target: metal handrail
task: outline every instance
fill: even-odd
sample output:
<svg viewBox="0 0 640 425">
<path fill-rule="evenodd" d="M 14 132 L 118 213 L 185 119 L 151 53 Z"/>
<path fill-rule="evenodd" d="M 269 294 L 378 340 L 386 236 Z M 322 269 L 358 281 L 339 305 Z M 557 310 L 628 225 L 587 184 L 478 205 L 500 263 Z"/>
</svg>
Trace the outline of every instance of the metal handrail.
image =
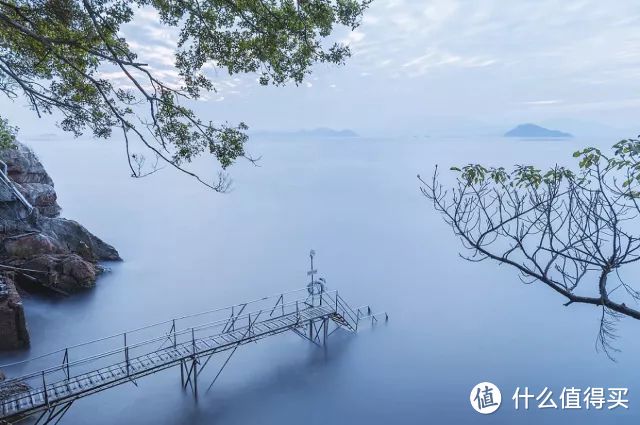
<svg viewBox="0 0 640 425">
<path fill-rule="evenodd" d="M 171 319 L 147 325 L 141 327 L 81 343 L 56 350 L 21 361 L 0 365 L 0 369 L 3 369 L 27 363 L 54 355 L 63 353 L 67 350 L 83 347 L 93 344 L 124 336 L 125 334 L 129 335 L 163 325 L 171 324 L 171 322 L 193 318 L 209 314 L 216 313 L 242 306 L 247 305 L 277 297 L 283 295 L 287 295 L 302 291 L 307 292 L 307 288 L 301 288 L 256 299 L 243 303 L 236 304 L 229 306 L 178 317 Z M 297 300 L 301 300 L 306 297 L 302 297 Z M 336 292 L 335 290 L 329 292 Z M 227 319 L 220 319 L 221 321 Z"/>
<path fill-rule="evenodd" d="M 191 334 L 194 346 L 193 353 L 197 353 L 195 346 L 195 330 L 209 328 L 225 323 L 229 318 L 213 322 L 209 326 L 203 325 L 186 329 L 163 335 L 162 337 L 155 338 L 121 348 L 53 367 L 16 378 L 2 382 L 0 388 L 7 385 L 29 379 L 42 377 L 42 391 L 46 394 L 46 390 L 58 388 L 61 386 L 60 382 L 66 382 L 70 378 L 68 375 L 66 380 L 61 380 L 48 384 L 46 381 L 46 376 L 53 372 L 57 372 L 67 370 L 71 367 L 87 363 L 100 358 L 105 358 L 114 354 L 125 353 L 132 349 L 148 345 L 152 343 L 164 340 L 168 337 L 180 335 Z M 241 330 L 246 328 L 249 330 L 255 325 L 260 314 L 271 309 L 265 308 L 260 310 L 256 310 L 239 317 L 249 318 L 248 325 L 244 325 L 234 330 L 235 331 Z M 305 309 L 299 309 L 299 303 L 304 300 L 305 304 L 309 297 L 306 297 L 284 304 L 285 308 L 295 305 L 296 309 L 288 313 L 276 316 L 275 319 L 293 314 L 299 315 L 302 312 L 319 306 L 311 305 Z M 31 396 L 30 389 L 16 394 L 12 399 L 14 401 L 20 400 Z M 86 376 L 97 376 L 98 370 L 88 371 Z M 182 345 L 191 344 L 191 341 L 186 341 L 179 343 Z M 222 335 L 230 332 L 222 332 L 214 335 Z M 273 320 L 275 317 L 271 317 L 265 321 Z M 130 360 L 127 357 L 127 368 Z M 155 352 L 159 350 L 154 350 L 150 352 Z M 140 354 L 137 358 L 145 354 Z"/>
<path fill-rule="evenodd" d="M 227 323 L 232 317 L 227 317 L 195 326 L 172 331 L 174 332 L 164 333 L 160 336 L 141 341 L 134 344 L 130 344 L 79 359 L 73 361 L 43 369 L 17 377 L 6 380 L 0 384 L 0 388 L 9 384 L 22 381 L 36 377 L 43 373 L 47 374 L 63 370 L 70 367 L 82 365 L 98 359 L 110 356 L 162 341 L 164 341 L 169 337 L 175 338 L 195 332 L 213 328 Z M 65 353 L 72 349 L 87 346 L 92 344 L 127 335 L 131 336 L 132 333 L 172 322 L 171 320 L 114 335 L 94 340 L 89 342 L 68 347 L 29 359 L 0 366 L 0 369 L 5 369 L 28 363 L 58 354 Z M 243 315 L 234 316 L 236 321 L 249 318 L 264 311 L 270 310 L 272 307 L 268 307 L 242 314 Z M 284 307 L 291 307 L 299 305 L 299 303 L 308 301 L 309 296 L 290 301 L 284 304 Z M 200 313 L 192 315 L 184 316 L 181 318 L 188 318 L 202 315 L 206 313 Z M 287 314 L 274 317 L 276 318 L 295 313 L 299 313 L 300 309 L 295 311 L 292 311 Z M 247 304 L 257 301 L 262 301 L 274 297 L 265 297 L 257 300 L 248 302 Z M 210 312 L 216 312 L 223 311 L 232 307 L 213 310 Z M 215 335 L 222 335 L 230 332 L 221 332 Z M 301 291 L 299 290 L 287 292 L 290 294 Z M 244 303 L 233 306 L 245 305 Z"/>
<path fill-rule="evenodd" d="M 35 209 L 31 204 L 24 196 L 15 186 L 14 182 L 8 177 L 8 166 L 4 161 L 0 160 L 0 166 L 3 168 L 0 171 L 0 179 L 16 196 L 23 205 L 27 208 L 29 213 L 30 213 Z"/>
<path fill-rule="evenodd" d="M 145 359 L 154 353 L 162 355 L 163 350 L 172 349 L 164 346 L 169 340 L 174 349 L 179 346 L 183 354 L 194 359 L 211 351 L 223 349 L 228 345 L 247 343 L 301 325 L 301 316 L 306 311 L 321 308 L 315 315 L 320 315 L 325 318 L 335 313 L 344 319 L 336 320 L 340 326 L 349 326 L 353 331 L 357 331 L 360 321 L 371 320 L 372 327 L 383 314 L 388 319 L 386 313 L 371 314 L 369 306 L 359 307 L 355 310 L 339 296 L 337 291 L 322 291 L 318 294 L 307 293 L 292 300 L 285 300 L 285 295 L 299 293 L 309 288 L 303 288 L 227 307 L 179 317 L 149 325 L 125 332 L 79 344 L 29 359 L 3 366 L 4 368 L 20 366 L 44 359 L 57 360 L 53 356 L 64 352 L 62 363 L 1 382 L 0 389 L 7 388 L 15 383 L 26 383 L 36 381 L 29 389 L 16 392 L 7 400 L 2 402 L 18 403 L 22 400 L 31 398 L 33 404 L 33 394 L 40 394 L 44 399 L 45 406 L 49 406 L 50 398 L 49 393 L 58 395 L 57 388 L 67 388 L 72 378 L 86 378 L 93 383 L 92 378 L 99 376 L 103 379 L 102 371 L 109 370 L 114 367 L 123 369 L 126 364 L 126 377 L 129 378 L 130 368 L 134 371 L 132 377 L 149 373 L 152 369 L 139 370 L 140 362 L 146 368 Z M 85 347 L 123 336 L 123 346 L 121 341 L 116 348 L 91 355 L 92 347 L 88 350 L 90 355 L 70 361 L 70 349 Z M 178 328 L 176 321 L 202 316 L 207 314 L 231 311 L 229 316 L 188 327 Z M 286 323 L 282 322 L 282 328 L 273 328 L 268 332 L 262 328 L 256 333 L 255 326 L 275 320 L 278 324 L 279 318 L 295 317 L 295 322 Z M 161 335 L 143 339 L 145 335 L 137 335 L 136 332 L 152 329 L 171 323 L 171 329 L 167 332 L 165 328 L 160 331 Z M 216 337 L 222 337 L 215 347 L 203 348 L 197 346 L 197 342 Z M 258 308 L 246 313 L 245 306 L 268 300 L 272 301 L 278 296 L 275 306 L 263 304 Z M 236 332 L 231 341 L 223 336 Z M 133 342 L 130 337 L 135 335 L 142 340 Z M 236 333 L 245 331 L 243 337 L 239 339 Z M 314 315 L 305 315 L 305 321 L 310 318 Z M 263 313 L 269 313 L 264 315 L 262 320 L 258 321 Z M 157 334 L 158 330 L 153 330 L 151 335 Z M 76 368 L 88 364 L 92 366 Z M 238 312 L 235 307 L 242 307 Z M 167 367 L 168 363 L 159 367 Z"/>
</svg>

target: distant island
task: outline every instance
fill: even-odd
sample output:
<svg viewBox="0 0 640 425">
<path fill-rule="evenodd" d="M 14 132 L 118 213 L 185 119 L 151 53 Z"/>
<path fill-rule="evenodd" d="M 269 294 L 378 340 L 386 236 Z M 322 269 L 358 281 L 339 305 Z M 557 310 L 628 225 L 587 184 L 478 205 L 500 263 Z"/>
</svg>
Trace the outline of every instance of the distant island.
<svg viewBox="0 0 640 425">
<path fill-rule="evenodd" d="M 555 130 L 551 130 L 534 124 L 521 124 L 504 134 L 504 137 L 533 138 L 569 138 L 573 137 L 572 134 L 559 131 Z"/>
<path fill-rule="evenodd" d="M 320 138 L 349 138 L 360 137 L 357 133 L 349 129 L 338 130 L 330 128 L 321 127 L 321 128 L 299 130 L 297 131 L 259 131 L 252 134 L 259 136 L 281 137 Z"/>
</svg>

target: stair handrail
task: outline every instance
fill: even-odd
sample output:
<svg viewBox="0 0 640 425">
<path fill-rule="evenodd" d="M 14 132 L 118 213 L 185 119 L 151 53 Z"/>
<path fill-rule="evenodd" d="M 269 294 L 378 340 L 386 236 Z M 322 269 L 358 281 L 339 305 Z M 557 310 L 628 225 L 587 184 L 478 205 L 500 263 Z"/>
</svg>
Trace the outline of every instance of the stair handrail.
<svg viewBox="0 0 640 425">
<path fill-rule="evenodd" d="M 335 293 L 335 300 L 333 300 L 335 303 L 336 313 L 342 313 L 338 311 L 338 307 L 342 308 L 343 312 L 342 316 L 346 319 L 350 319 L 351 321 L 350 325 L 357 330 L 358 321 L 356 313 L 342 297 L 341 298 L 336 290 Z M 327 295 L 329 298 L 331 301 L 331 296 Z"/>
<path fill-rule="evenodd" d="M 5 185 L 11 190 L 18 199 L 27 209 L 30 214 L 35 208 L 31 204 L 21 192 L 15 187 L 15 183 L 8 177 L 8 166 L 4 161 L 0 160 L 0 166 L 3 170 L 0 170 L 0 178 Z"/>
</svg>

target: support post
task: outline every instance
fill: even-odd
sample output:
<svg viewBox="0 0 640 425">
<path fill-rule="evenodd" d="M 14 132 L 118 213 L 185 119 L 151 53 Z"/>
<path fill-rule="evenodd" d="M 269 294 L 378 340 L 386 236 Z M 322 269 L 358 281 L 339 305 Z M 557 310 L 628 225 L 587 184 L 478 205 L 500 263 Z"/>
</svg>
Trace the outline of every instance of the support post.
<svg viewBox="0 0 640 425">
<path fill-rule="evenodd" d="M 63 361 L 63 365 L 67 381 L 68 380 L 70 379 L 70 375 L 69 360 L 68 348 L 65 348 L 65 352 Z"/>
<path fill-rule="evenodd" d="M 176 324 L 176 323 L 175 319 L 172 320 L 173 339 L 173 347 L 176 348 L 177 344 Z"/>
<path fill-rule="evenodd" d="M 197 349 L 195 341 L 195 331 L 192 327 L 192 343 L 193 357 L 192 361 L 193 385 L 194 396 L 197 401 L 198 395 L 198 388 L 197 379 L 198 373 L 197 366 L 198 362 L 197 355 Z"/>
<path fill-rule="evenodd" d="M 42 373 L 42 378 L 44 397 L 45 403 L 48 407 L 50 406 L 49 401 L 47 389 L 45 376 L 45 372 L 43 370 Z"/>
<path fill-rule="evenodd" d="M 328 337 L 329 318 L 324 318 L 323 321 L 324 332 L 323 339 L 323 346 L 325 347 L 325 351 L 326 349 Z"/>
<path fill-rule="evenodd" d="M 197 364 L 198 361 L 196 357 L 194 357 L 193 362 L 193 381 L 194 387 L 193 385 L 194 392 L 194 396 L 197 402 L 198 396 L 198 383 L 197 379 L 198 375 Z"/>
<path fill-rule="evenodd" d="M 126 367 L 127 376 L 131 375 L 130 374 L 130 368 L 129 355 L 129 351 L 127 343 L 127 334 L 125 333 L 123 334 L 124 338 L 124 351 L 125 355 Z"/>
</svg>

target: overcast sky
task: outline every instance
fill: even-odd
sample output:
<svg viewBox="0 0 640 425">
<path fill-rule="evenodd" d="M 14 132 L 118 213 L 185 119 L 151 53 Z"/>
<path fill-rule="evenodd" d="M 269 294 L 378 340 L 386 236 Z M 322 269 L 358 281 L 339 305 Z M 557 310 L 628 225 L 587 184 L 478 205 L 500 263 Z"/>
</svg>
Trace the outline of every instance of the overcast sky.
<svg viewBox="0 0 640 425">
<path fill-rule="evenodd" d="M 444 132 L 501 132 L 520 122 L 536 122 L 558 126 L 587 128 L 591 122 L 640 132 L 636 124 L 640 102 L 640 3 L 636 0 L 474 0 L 375 0 L 359 29 L 351 34 L 343 32 L 336 35 L 351 45 L 354 54 L 344 67 L 318 66 L 307 82 L 299 87 L 265 88 L 258 85 L 254 76 L 227 76 L 224 71 L 211 71 L 216 77 L 218 92 L 198 104 L 198 110 L 208 118 L 218 121 L 245 121 L 254 129 L 296 129 L 323 126 L 354 129 L 364 134 L 386 133 L 433 134 Z M 168 79 L 173 78 L 171 65 L 175 34 L 157 26 L 155 14 L 145 11 L 124 31 L 135 49 Z M 24 122 L 24 113 L 16 110 L 23 102 L 17 102 L 8 115 Z"/>
</svg>

